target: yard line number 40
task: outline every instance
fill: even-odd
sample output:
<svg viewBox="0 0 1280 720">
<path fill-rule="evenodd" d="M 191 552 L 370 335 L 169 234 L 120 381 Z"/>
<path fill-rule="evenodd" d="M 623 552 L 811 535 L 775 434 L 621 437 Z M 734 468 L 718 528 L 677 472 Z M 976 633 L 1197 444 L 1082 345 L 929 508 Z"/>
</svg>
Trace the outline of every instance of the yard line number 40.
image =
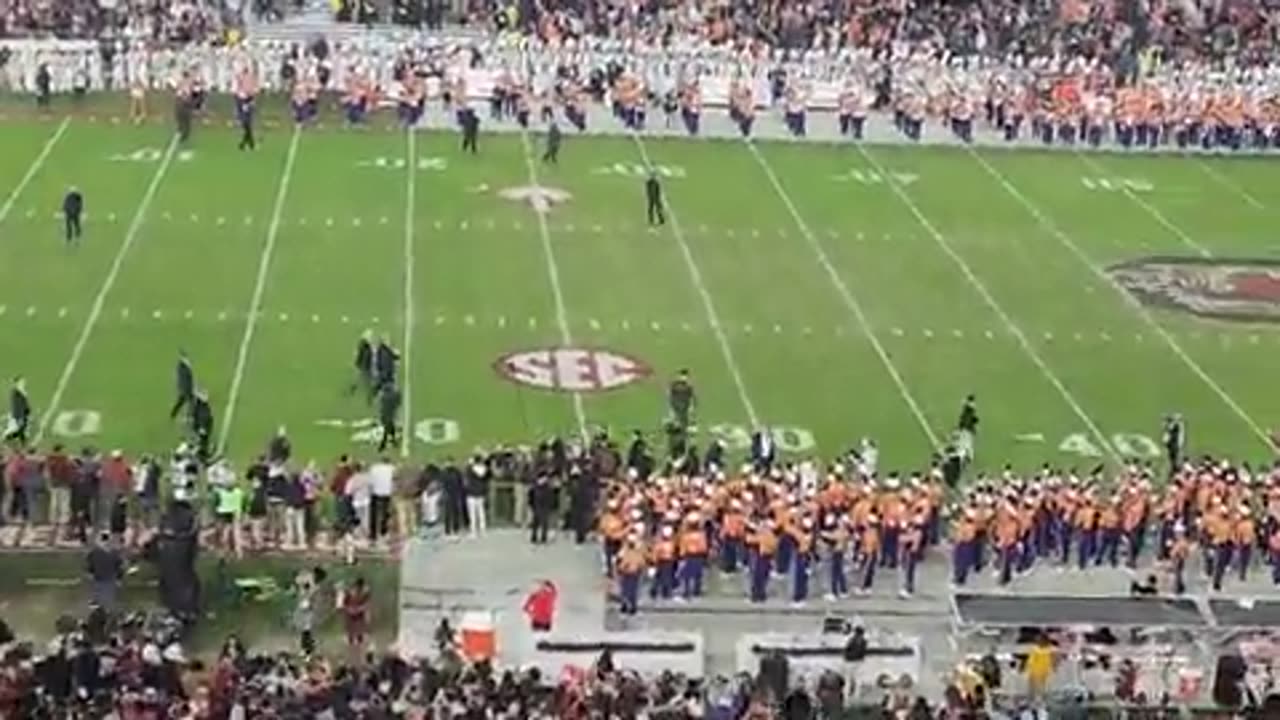
<svg viewBox="0 0 1280 720">
<path fill-rule="evenodd" d="M 1117 454 L 1125 458 L 1155 458 L 1161 455 L 1160 447 L 1151 437 L 1138 433 L 1115 433 L 1108 439 Z M 1103 457 L 1105 453 L 1091 437 L 1085 433 L 1074 433 L 1065 437 L 1058 447 L 1059 451 L 1092 458 Z"/>
</svg>

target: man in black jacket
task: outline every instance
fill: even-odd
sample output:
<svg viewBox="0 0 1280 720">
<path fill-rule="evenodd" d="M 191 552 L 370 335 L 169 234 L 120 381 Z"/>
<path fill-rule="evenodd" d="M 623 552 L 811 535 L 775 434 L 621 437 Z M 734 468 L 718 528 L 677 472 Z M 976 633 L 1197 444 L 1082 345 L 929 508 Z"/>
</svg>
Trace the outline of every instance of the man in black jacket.
<svg viewBox="0 0 1280 720">
<path fill-rule="evenodd" d="M 548 476 L 539 473 L 529 491 L 529 504 L 532 517 L 531 542 L 535 544 L 544 544 L 548 542 L 548 535 L 555 498 L 554 489 Z"/>
<path fill-rule="evenodd" d="M 441 473 L 444 505 L 442 509 L 443 513 L 444 531 L 446 535 L 452 535 L 461 531 L 465 524 L 465 491 L 463 474 L 452 458 L 446 458 Z"/>
<path fill-rule="evenodd" d="M 62 210 L 63 208 L 65 231 L 65 241 L 70 244 L 80 239 L 81 233 L 81 219 L 84 206 L 83 194 L 73 185 L 68 190 L 64 197 Z"/>
<path fill-rule="evenodd" d="M 24 377 L 14 377 L 10 392 L 9 413 L 9 423 L 4 439 L 17 442 L 24 447 L 28 442 L 28 435 L 32 412 L 32 408 L 26 390 Z"/>
</svg>

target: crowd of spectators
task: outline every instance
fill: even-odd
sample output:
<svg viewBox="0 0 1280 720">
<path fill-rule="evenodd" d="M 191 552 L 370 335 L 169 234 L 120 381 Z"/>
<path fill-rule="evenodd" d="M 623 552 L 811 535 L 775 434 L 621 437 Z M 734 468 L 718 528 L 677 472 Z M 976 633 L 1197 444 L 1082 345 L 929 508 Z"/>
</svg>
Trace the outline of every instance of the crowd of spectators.
<svg viewBox="0 0 1280 720">
<path fill-rule="evenodd" d="M 242 24 L 242 7 L 236 0 L 0 0 L 0 38 L 48 38 L 111 41 L 140 41 L 182 44 L 201 41 L 225 41 L 228 31 Z"/>
</svg>

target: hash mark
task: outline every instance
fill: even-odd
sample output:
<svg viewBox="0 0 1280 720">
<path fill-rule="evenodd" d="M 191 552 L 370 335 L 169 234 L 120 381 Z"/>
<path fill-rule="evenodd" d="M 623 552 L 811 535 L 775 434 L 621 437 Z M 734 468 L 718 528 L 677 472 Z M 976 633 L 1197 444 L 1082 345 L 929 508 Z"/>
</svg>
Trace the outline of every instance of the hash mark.
<svg viewBox="0 0 1280 720">
<path fill-rule="evenodd" d="M 123 308 L 121 308 L 120 313 L 122 319 L 127 319 L 130 315 L 130 310 L 127 306 Z"/>
<path fill-rule="evenodd" d="M 475 326 L 475 319 L 473 315 L 468 314 L 464 316 L 464 323 L 468 326 Z"/>
<path fill-rule="evenodd" d="M 958 329 L 953 329 L 952 333 L 955 338 L 963 338 L 964 334 L 962 330 L 957 328 Z"/>
<path fill-rule="evenodd" d="M 166 211 L 162 213 L 162 218 L 167 221 L 171 220 L 172 216 L 170 212 Z M 55 216 L 56 218 L 56 213 Z"/>
<path fill-rule="evenodd" d="M 314 323 L 319 323 L 320 321 L 320 316 L 317 314 L 312 314 L 311 317 L 311 321 Z"/>
<path fill-rule="evenodd" d="M 111 222 L 116 222 L 117 218 L 116 214 L 113 212 L 109 213 L 108 214 L 108 221 Z"/>
<path fill-rule="evenodd" d="M 801 332 L 805 335 L 812 335 L 813 331 L 812 327 L 808 326 L 805 326 Z"/>
<path fill-rule="evenodd" d="M 994 339 L 995 336 L 993 331 L 989 330 L 986 330 L 984 334 L 987 339 Z"/>
<path fill-rule="evenodd" d="M 1250 344 L 1258 344 L 1260 340 L 1259 336 L 1255 334 L 1251 334 L 1249 338 Z"/>
<path fill-rule="evenodd" d="M 279 313 L 279 320 L 282 322 L 286 322 L 290 319 L 287 313 Z"/>
<path fill-rule="evenodd" d="M 901 328 L 897 327 L 893 327 L 891 331 L 893 335 L 898 336 L 903 336 L 904 332 Z"/>
<path fill-rule="evenodd" d="M 34 306 L 28 306 L 26 310 L 26 316 L 31 317 L 35 315 L 37 311 Z"/>
<path fill-rule="evenodd" d="M 760 233 L 758 229 L 753 228 L 750 232 L 751 232 L 751 237 L 754 238 L 758 238 L 760 237 Z"/>
<path fill-rule="evenodd" d="M 1103 331 L 1100 335 L 1101 340 L 1106 341 L 1111 341 L 1111 337 L 1108 333 L 1104 332 Z"/>
<path fill-rule="evenodd" d="M 332 217 L 328 217 L 325 222 L 326 226 L 330 226 L 330 227 L 334 225 L 334 220 Z"/>
<path fill-rule="evenodd" d="M 379 219 L 379 224 L 382 225 L 387 225 L 389 221 L 387 217 L 382 215 Z"/>
<path fill-rule="evenodd" d="M 513 222 L 513 229 L 519 231 L 523 229 L 522 222 L 518 220 Z"/>
<path fill-rule="evenodd" d="M 703 234 L 708 234 L 709 230 L 708 226 L 704 224 L 700 224 L 698 227 L 699 232 Z"/>
<path fill-rule="evenodd" d="M 485 222 L 486 229 L 491 230 L 496 230 L 496 222 L 491 218 Z"/>
<path fill-rule="evenodd" d="M 499 328 L 505 328 L 507 321 L 505 315 L 500 315 L 497 319 L 497 324 Z"/>
<path fill-rule="evenodd" d="M 5 314 L 7 310 L 7 306 L 3 305 L 0 305 L 0 315 L 4 315 Z"/>
<path fill-rule="evenodd" d="M 435 220 L 433 223 L 433 227 L 437 230 L 443 230 L 443 224 L 441 220 Z"/>
<path fill-rule="evenodd" d="M 65 318 L 68 313 L 68 309 L 65 307 L 60 307 L 57 314 L 58 318 Z"/>
<path fill-rule="evenodd" d="M 301 226 L 305 226 L 307 223 L 306 217 L 302 217 L 298 219 L 298 224 Z"/>
<path fill-rule="evenodd" d="M 380 324 L 380 317 L 378 316 L 373 316 L 371 319 L 371 324 L 377 325 Z"/>
<path fill-rule="evenodd" d="M 1046 341 L 1052 341 L 1053 339 L 1053 333 L 1047 331 L 1043 333 L 1043 336 Z"/>
<path fill-rule="evenodd" d="M 194 315 L 194 311 L 189 309 L 184 312 L 184 318 L 188 320 L 193 319 Z"/>
<path fill-rule="evenodd" d="M 218 313 L 217 318 L 220 321 L 224 321 L 228 318 L 228 314 L 226 311 L 222 311 Z"/>
<path fill-rule="evenodd" d="M 573 233 L 576 229 L 574 224 L 566 224 L 564 227 L 564 231 L 568 233 Z"/>
<path fill-rule="evenodd" d="M 216 225 L 220 226 L 224 225 L 226 221 L 225 217 L 219 215 L 216 219 Z"/>
<path fill-rule="evenodd" d="M 152 312 L 152 318 L 158 320 L 163 317 L 163 313 L 161 310 L 157 309 Z"/>
<path fill-rule="evenodd" d="M 468 230 L 468 220 L 461 220 L 459 223 L 459 229 L 464 231 Z"/>
<path fill-rule="evenodd" d="M 928 328 L 922 330 L 924 337 L 929 338 L 933 338 L 934 334 L 932 330 Z"/>
<path fill-rule="evenodd" d="M 200 222 L 199 221 L 199 216 L 193 212 L 190 216 L 190 218 L 191 222 L 196 223 Z"/>
<path fill-rule="evenodd" d="M 246 215 L 243 220 L 243 224 L 247 226 L 252 224 L 254 218 L 250 215 Z"/>
<path fill-rule="evenodd" d="M 528 327 L 531 329 L 536 329 L 538 324 L 536 316 L 530 316 L 528 319 Z"/>
<path fill-rule="evenodd" d="M 360 217 L 354 217 L 352 220 L 352 225 L 355 227 L 359 227 L 362 225 L 362 221 Z"/>
<path fill-rule="evenodd" d="M 659 322 L 655 321 L 651 321 L 650 326 L 653 331 L 657 332 L 661 330 L 661 326 Z"/>
<path fill-rule="evenodd" d="M 35 210 L 33 209 L 29 209 L 26 214 L 27 219 L 31 219 L 35 217 Z"/>
<path fill-rule="evenodd" d="M 445 323 L 446 319 L 443 315 L 437 315 L 435 318 L 435 326 L 441 326 Z"/>
<path fill-rule="evenodd" d="M 725 230 L 725 232 L 726 236 L 731 238 L 735 237 L 735 231 L 731 228 L 729 228 Z"/>
<path fill-rule="evenodd" d="M 603 228 L 601 225 L 597 224 L 592 226 L 592 231 L 595 233 L 599 234 L 603 232 Z"/>
<path fill-rule="evenodd" d="M 594 318 L 589 320 L 589 326 L 594 330 L 600 330 L 600 324 L 598 320 Z"/>
<path fill-rule="evenodd" d="M 340 322 L 343 324 L 348 324 L 350 320 L 348 315 L 342 315 L 340 318 Z"/>
<path fill-rule="evenodd" d="M 752 333 L 753 331 L 753 326 L 750 324 L 745 324 L 743 328 L 744 332 L 748 334 Z"/>
<path fill-rule="evenodd" d="M 1143 335 L 1140 333 L 1135 335 L 1135 341 L 1141 343 L 1139 342 L 1143 342 Z"/>
<path fill-rule="evenodd" d="M 1074 339 L 1077 341 L 1083 341 L 1083 334 L 1077 331 L 1074 335 Z"/>
<path fill-rule="evenodd" d="M 773 326 L 773 330 L 775 334 L 780 334 L 782 331 L 782 327 L 780 324 L 776 324 Z"/>
<path fill-rule="evenodd" d="M 834 239 L 839 237 L 837 231 L 833 229 L 828 229 L 827 232 L 828 236 Z"/>
<path fill-rule="evenodd" d="M 843 326 L 837 326 L 835 329 L 835 335 L 839 337 L 844 336 L 844 330 Z"/>
<path fill-rule="evenodd" d="M 693 332 L 693 326 L 688 322 L 683 322 L 681 325 L 682 330 L 689 332 Z"/>
</svg>

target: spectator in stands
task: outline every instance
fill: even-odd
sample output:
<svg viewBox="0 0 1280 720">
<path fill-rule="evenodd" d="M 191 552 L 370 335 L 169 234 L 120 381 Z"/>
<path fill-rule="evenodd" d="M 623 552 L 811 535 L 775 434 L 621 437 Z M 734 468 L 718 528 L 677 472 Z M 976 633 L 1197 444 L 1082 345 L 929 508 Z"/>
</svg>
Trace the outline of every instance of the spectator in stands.
<svg viewBox="0 0 1280 720">
<path fill-rule="evenodd" d="M 1051 642 L 1047 635 L 1041 634 L 1032 648 L 1028 653 L 1025 670 L 1028 686 L 1028 694 L 1036 698 L 1043 697 L 1054 668 L 1054 650 Z"/>
</svg>

